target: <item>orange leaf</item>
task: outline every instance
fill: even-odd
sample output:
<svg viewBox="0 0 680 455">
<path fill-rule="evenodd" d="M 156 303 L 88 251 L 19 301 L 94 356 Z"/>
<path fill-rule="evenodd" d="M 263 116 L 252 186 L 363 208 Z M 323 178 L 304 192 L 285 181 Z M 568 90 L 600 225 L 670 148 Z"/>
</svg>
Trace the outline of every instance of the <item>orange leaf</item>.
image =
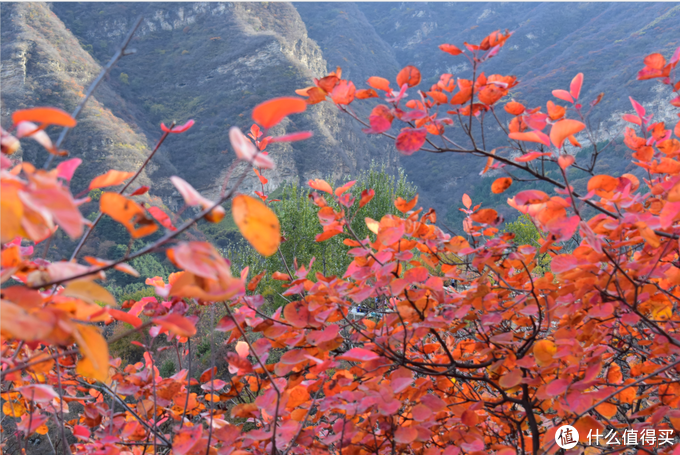
<svg viewBox="0 0 680 455">
<path fill-rule="evenodd" d="M 398 74 L 396 79 L 397 81 L 397 85 L 401 88 L 405 83 L 409 87 L 413 87 L 419 84 L 421 80 L 421 76 L 420 72 L 416 67 L 409 65 L 402 69 Z"/>
<path fill-rule="evenodd" d="M 487 209 L 482 209 L 474 213 L 470 216 L 473 221 L 482 224 L 491 224 L 498 218 L 498 214 L 494 209 L 486 208 Z"/>
<path fill-rule="evenodd" d="M 589 443 L 588 434 L 601 433 L 604 429 L 603 425 L 591 416 L 587 415 L 580 418 L 573 426 L 578 431 L 579 437 L 579 441 L 584 444 Z"/>
<path fill-rule="evenodd" d="M 111 308 L 107 308 L 107 312 L 115 319 L 129 324 L 136 328 L 140 327 L 143 324 L 140 318 L 130 313 Z"/>
<path fill-rule="evenodd" d="M 539 366 L 545 366 L 551 364 L 553 361 L 553 357 L 557 351 L 557 349 L 555 345 L 552 341 L 544 339 L 539 341 L 534 344 L 533 351 L 536 362 Z"/>
<path fill-rule="evenodd" d="M 100 208 L 102 213 L 106 214 L 126 227 L 133 238 L 141 238 L 154 232 L 159 228 L 152 219 L 148 217 L 144 209 L 137 203 L 117 193 L 105 192 L 100 199 Z M 134 226 L 139 224 L 139 228 Z"/>
<path fill-rule="evenodd" d="M 241 233 L 259 253 L 265 256 L 270 256 L 276 252 L 280 243 L 281 238 L 279 221 L 275 213 L 261 201 L 246 195 L 237 195 L 232 202 L 232 215 Z"/>
<path fill-rule="evenodd" d="M 104 382 L 108 379 L 109 361 L 109 352 L 108 345 L 101 333 L 98 327 L 86 325 L 78 324 L 77 329 L 74 333 L 74 337 L 84 357 L 78 363 L 76 370 L 77 374 Z"/>
<path fill-rule="evenodd" d="M 575 76 L 571 82 L 570 87 L 570 94 L 574 99 L 575 101 L 579 97 L 583 81 L 583 73 L 580 73 Z"/>
<path fill-rule="evenodd" d="M 315 242 L 322 242 L 336 236 L 337 235 L 342 234 L 343 231 L 335 229 L 331 229 L 323 232 L 322 233 L 315 236 Z"/>
<path fill-rule="evenodd" d="M 391 92 L 391 88 L 389 86 L 389 81 L 381 77 L 373 76 L 367 80 L 368 85 L 375 89 L 384 91 Z"/>
<path fill-rule="evenodd" d="M 309 186 L 317 190 L 326 192 L 330 194 L 334 193 L 330 185 L 325 181 L 321 179 L 315 179 L 313 180 L 309 180 L 308 183 Z"/>
<path fill-rule="evenodd" d="M 548 114 L 551 120 L 555 121 L 560 119 L 565 116 L 566 110 L 563 106 L 556 105 L 551 101 L 547 101 L 547 108 Z"/>
<path fill-rule="evenodd" d="M 357 99 L 362 99 L 377 98 L 378 96 L 377 92 L 375 90 L 371 89 L 363 89 L 356 91 L 355 95 Z"/>
<path fill-rule="evenodd" d="M 645 57 L 644 63 L 647 67 L 658 70 L 662 70 L 666 63 L 666 61 L 662 54 L 658 53 L 654 53 Z"/>
<path fill-rule="evenodd" d="M 136 174 L 132 172 L 128 172 L 113 170 L 109 170 L 108 172 L 102 175 L 95 177 L 91 182 L 89 187 L 90 191 L 92 189 L 118 185 L 122 183 L 129 178 Z"/>
<path fill-rule="evenodd" d="M 596 175 L 591 178 L 588 182 L 587 188 L 588 192 L 593 191 L 600 196 L 606 196 L 606 193 L 612 192 L 617 187 L 619 183 L 617 179 L 611 176 L 607 175 Z"/>
<path fill-rule="evenodd" d="M 336 196 L 340 196 L 345 192 L 351 188 L 356 182 L 357 181 L 350 181 L 335 190 L 335 194 Z"/>
<path fill-rule="evenodd" d="M 253 109 L 252 116 L 253 120 L 266 129 L 270 128 L 276 125 L 282 120 L 289 115 L 306 111 L 307 103 L 303 99 L 291 97 L 282 97 L 270 100 L 260 104 Z"/>
<path fill-rule="evenodd" d="M 525 107 L 520 103 L 513 101 L 511 101 L 504 106 L 505 111 L 510 114 L 515 116 L 520 115 L 525 112 Z"/>
<path fill-rule="evenodd" d="M 550 140 L 547 135 L 539 131 L 534 131 L 532 132 L 513 132 L 509 134 L 509 138 L 514 140 L 540 143 L 550 147 Z"/>
<path fill-rule="evenodd" d="M 495 180 L 492 185 L 491 188 L 492 193 L 497 194 L 503 193 L 505 191 L 512 185 L 512 179 L 508 177 L 502 177 Z"/>
<path fill-rule="evenodd" d="M 443 44 L 439 46 L 439 49 L 445 52 L 455 56 L 460 54 L 464 52 L 456 46 L 451 44 Z"/>
<path fill-rule="evenodd" d="M 465 207 L 469 209 L 472 203 L 470 197 L 465 193 L 462 197 L 462 201 Z"/>
<path fill-rule="evenodd" d="M 36 107 L 38 108 L 33 108 L 17 111 L 12 114 L 12 120 L 15 125 L 23 121 L 27 121 L 45 124 L 57 125 L 72 128 L 76 126 L 77 122 L 70 114 L 60 109 L 48 107 Z"/>
<path fill-rule="evenodd" d="M 552 142 L 557 148 L 561 148 L 564 141 L 568 136 L 573 135 L 583 130 L 586 126 L 581 122 L 570 119 L 565 119 L 553 124 L 550 133 L 550 138 Z"/>
<path fill-rule="evenodd" d="M 153 322 L 159 325 L 170 332 L 181 337 L 190 337 L 196 334 L 196 326 L 188 319 L 175 313 L 171 313 L 160 317 L 153 318 Z"/>
<path fill-rule="evenodd" d="M 404 200 L 403 198 L 399 197 L 395 200 L 395 205 L 397 209 L 403 213 L 405 213 L 413 209 L 415 206 L 418 200 L 418 196 L 416 193 L 416 195 L 412 200 L 408 201 Z"/>
</svg>

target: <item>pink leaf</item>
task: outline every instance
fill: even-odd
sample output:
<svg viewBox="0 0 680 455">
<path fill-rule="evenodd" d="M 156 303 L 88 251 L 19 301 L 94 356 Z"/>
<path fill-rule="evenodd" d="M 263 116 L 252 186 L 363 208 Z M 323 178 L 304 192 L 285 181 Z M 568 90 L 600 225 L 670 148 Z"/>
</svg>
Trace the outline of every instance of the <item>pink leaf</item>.
<svg viewBox="0 0 680 455">
<path fill-rule="evenodd" d="M 310 131 L 303 132 L 299 132 L 287 134 L 283 136 L 275 137 L 271 138 L 270 141 L 271 143 L 282 142 L 292 142 L 304 140 L 311 138 L 314 134 Z"/>
<path fill-rule="evenodd" d="M 640 118 L 642 118 L 645 116 L 646 112 L 645 108 L 631 97 L 629 97 L 630 100 L 633 107 Z"/>
<path fill-rule="evenodd" d="M 573 103 L 575 101 L 574 100 L 571 94 L 565 90 L 553 90 L 552 94 L 557 98 Z"/>
<path fill-rule="evenodd" d="M 575 76 L 571 82 L 570 87 L 570 93 L 574 100 L 578 99 L 581 89 L 583 81 L 583 73 L 580 73 Z"/>
<path fill-rule="evenodd" d="M 372 351 L 366 349 L 360 348 L 353 348 L 337 358 L 341 360 L 356 361 L 356 362 L 363 361 L 369 361 L 374 360 L 380 358 L 377 354 Z"/>
<path fill-rule="evenodd" d="M 675 51 L 672 57 L 671 56 L 670 64 L 674 64 L 679 61 L 680 61 L 680 47 L 678 47 Z"/>
<path fill-rule="evenodd" d="M 35 124 L 31 122 L 26 121 L 22 121 L 17 124 L 16 129 L 16 138 L 30 137 L 40 144 L 46 149 L 52 151 L 54 148 L 51 140 L 47 134 L 44 130 L 38 130 L 39 127 Z"/>
<path fill-rule="evenodd" d="M 82 162 L 81 158 L 73 158 L 60 163 L 57 165 L 58 177 L 70 182 L 75 172 L 78 167 Z"/>
<path fill-rule="evenodd" d="M 530 152 L 515 158 L 515 161 L 520 162 L 529 162 L 534 160 L 543 156 L 549 156 L 552 154 L 550 153 L 543 153 L 536 151 L 532 151 Z"/>
<path fill-rule="evenodd" d="M 624 114 L 622 117 L 624 121 L 626 121 L 634 124 L 641 125 L 642 123 L 641 119 L 639 117 L 632 114 Z"/>
</svg>

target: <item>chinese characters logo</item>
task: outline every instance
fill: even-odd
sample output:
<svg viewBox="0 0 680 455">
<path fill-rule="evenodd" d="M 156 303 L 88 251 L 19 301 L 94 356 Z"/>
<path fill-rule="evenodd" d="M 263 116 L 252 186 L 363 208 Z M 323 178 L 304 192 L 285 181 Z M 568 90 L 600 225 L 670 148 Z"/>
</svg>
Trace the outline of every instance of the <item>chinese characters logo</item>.
<svg viewBox="0 0 680 455">
<path fill-rule="evenodd" d="M 579 440 L 579 434 L 576 428 L 572 426 L 568 425 L 564 425 L 559 427 L 555 435 L 555 440 L 559 447 L 565 449 L 570 449 L 574 447 L 578 444 Z"/>
</svg>

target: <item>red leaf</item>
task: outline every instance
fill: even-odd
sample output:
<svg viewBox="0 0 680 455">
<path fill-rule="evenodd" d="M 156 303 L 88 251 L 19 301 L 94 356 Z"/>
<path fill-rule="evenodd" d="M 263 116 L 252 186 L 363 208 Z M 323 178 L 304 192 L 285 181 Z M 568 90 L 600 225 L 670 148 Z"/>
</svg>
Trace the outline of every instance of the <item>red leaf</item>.
<svg viewBox="0 0 680 455">
<path fill-rule="evenodd" d="M 130 194 L 130 196 L 141 195 L 147 193 L 149 189 L 149 186 L 140 186 L 140 187 Z"/>
<path fill-rule="evenodd" d="M 579 97 L 583 81 L 583 73 L 580 73 L 575 76 L 571 82 L 570 87 L 570 94 L 574 99 L 575 101 Z"/>
<path fill-rule="evenodd" d="M 183 125 L 174 126 L 172 129 L 167 128 L 164 123 L 161 123 L 161 130 L 164 132 L 172 133 L 179 134 L 177 133 L 182 133 L 190 129 L 194 124 L 195 123 L 193 119 L 190 119 Z"/>
<path fill-rule="evenodd" d="M 292 114 L 304 112 L 307 107 L 307 103 L 303 99 L 291 97 L 279 97 L 260 104 L 253 109 L 252 116 L 254 121 L 266 129 L 273 127 L 286 117 Z"/>
<path fill-rule="evenodd" d="M 157 221 L 163 226 L 172 231 L 175 231 L 176 229 L 172 223 L 170 218 L 164 211 L 157 207 L 152 206 L 147 208 L 147 211 L 151 214 L 153 218 Z"/>
<path fill-rule="evenodd" d="M 426 140 L 427 134 L 427 129 L 414 129 L 408 128 L 403 130 L 397 137 L 396 142 L 396 147 L 403 155 L 411 155 L 422 147 Z"/>
</svg>

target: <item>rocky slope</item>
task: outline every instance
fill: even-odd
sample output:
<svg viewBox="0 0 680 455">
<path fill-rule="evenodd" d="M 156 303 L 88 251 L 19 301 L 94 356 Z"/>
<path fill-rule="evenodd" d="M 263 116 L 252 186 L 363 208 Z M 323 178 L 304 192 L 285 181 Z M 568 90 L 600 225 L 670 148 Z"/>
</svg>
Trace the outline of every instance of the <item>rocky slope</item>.
<svg viewBox="0 0 680 455">
<path fill-rule="evenodd" d="M 209 196 L 213 196 L 221 189 L 226 171 L 234 157 L 228 142 L 228 128 L 234 124 L 246 130 L 252 123 L 250 113 L 255 105 L 272 97 L 293 95 L 295 89 L 310 85 L 312 78 L 326 75 L 327 63 L 318 45 L 309 38 L 303 20 L 291 3 L 216 3 L 84 4 L 54 3 L 53 10 L 79 38 L 84 47 L 92 46 L 93 53 L 102 58 L 111 53 L 134 19 L 141 13 L 146 18 L 132 42 L 138 53 L 121 61 L 112 75 L 118 94 L 141 110 L 139 121 L 142 129 L 149 133 L 157 130 L 160 121 L 196 119 L 196 126 L 186 134 L 172 138 L 166 147 L 168 159 L 189 182 Z M 274 134 L 305 130 L 313 131 L 315 136 L 310 140 L 293 144 L 277 144 L 270 147 L 271 156 L 277 164 L 277 171 L 268 174 L 271 191 L 284 181 L 303 182 L 307 179 L 329 175 L 339 179 L 364 168 L 371 159 L 395 161 L 396 156 L 386 144 L 365 137 L 357 126 L 339 114 L 333 106 L 323 104 L 311 107 L 304 115 L 292 116 L 275 129 Z M 242 187 L 244 191 L 258 190 L 259 184 L 251 172 Z"/>
<path fill-rule="evenodd" d="M 145 178 L 153 181 L 153 194 L 175 208 L 181 199 L 167 183 L 168 175 L 180 175 L 210 197 L 221 191 L 225 171 L 234 158 L 226 135 L 231 125 L 249 129 L 251 108 L 269 98 L 290 94 L 338 66 L 361 88 L 372 74 L 392 78 L 407 63 L 420 67 L 427 87 L 443 72 L 470 78 L 470 68 L 463 57 L 451 57 L 436 48 L 440 43 L 478 42 L 491 31 L 506 28 L 516 32 L 501 53 L 485 69 L 487 73 L 515 74 L 521 82 L 511 96 L 532 106 L 546 101 L 554 88 L 566 88 L 575 73 L 586 73 L 582 99 L 588 100 L 605 91 L 605 97 L 592 119 L 600 141 L 611 138 L 621 129 L 620 113 L 629 110 L 628 95 L 655 110 L 668 99 L 668 93 L 655 90 L 655 83 L 634 81 L 644 55 L 656 51 L 670 54 L 680 43 L 680 6 L 670 3 L 292 3 L 89 3 L 7 4 L 2 8 L 2 120 L 6 125 L 8 112 L 20 107 L 49 104 L 72 110 L 87 82 L 98 72 L 100 63 L 107 61 L 134 20 L 142 13 L 144 20 L 132 43 L 137 53 L 120 61 L 86 110 L 80 126 L 65 145 L 89 164 L 78 174 L 84 183 L 105 168 L 130 169 L 137 165 L 159 136 L 159 122 L 196 120 L 196 126 L 186 134 L 171 137 Z M 484 163 L 468 157 L 417 154 L 402 158 L 385 139 L 365 136 L 357 125 L 326 103 L 284 121 L 273 134 L 310 129 L 316 136 L 308 141 L 270 147 L 278 168 L 270 176 L 270 191 L 286 180 L 298 183 L 321 176 L 345 177 L 367 167 L 371 160 L 389 163 L 393 170 L 400 164 L 420 188 L 422 201 L 456 222 L 457 206 L 463 192 L 489 197 L 488 183 L 476 177 Z M 612 148 L 603 157 L 603 172 L 623 172 L 625 149 Z M 252 191 L 259 185 L 252 175 L 244 184 L 244 191 Z M 41 152 L 33 146 L 23 152 L 31 159 Z M 660 117 L 671 118 L 667 107 Z M 364 103 L 363 114 L 372 104 Z"/>
</svg>

